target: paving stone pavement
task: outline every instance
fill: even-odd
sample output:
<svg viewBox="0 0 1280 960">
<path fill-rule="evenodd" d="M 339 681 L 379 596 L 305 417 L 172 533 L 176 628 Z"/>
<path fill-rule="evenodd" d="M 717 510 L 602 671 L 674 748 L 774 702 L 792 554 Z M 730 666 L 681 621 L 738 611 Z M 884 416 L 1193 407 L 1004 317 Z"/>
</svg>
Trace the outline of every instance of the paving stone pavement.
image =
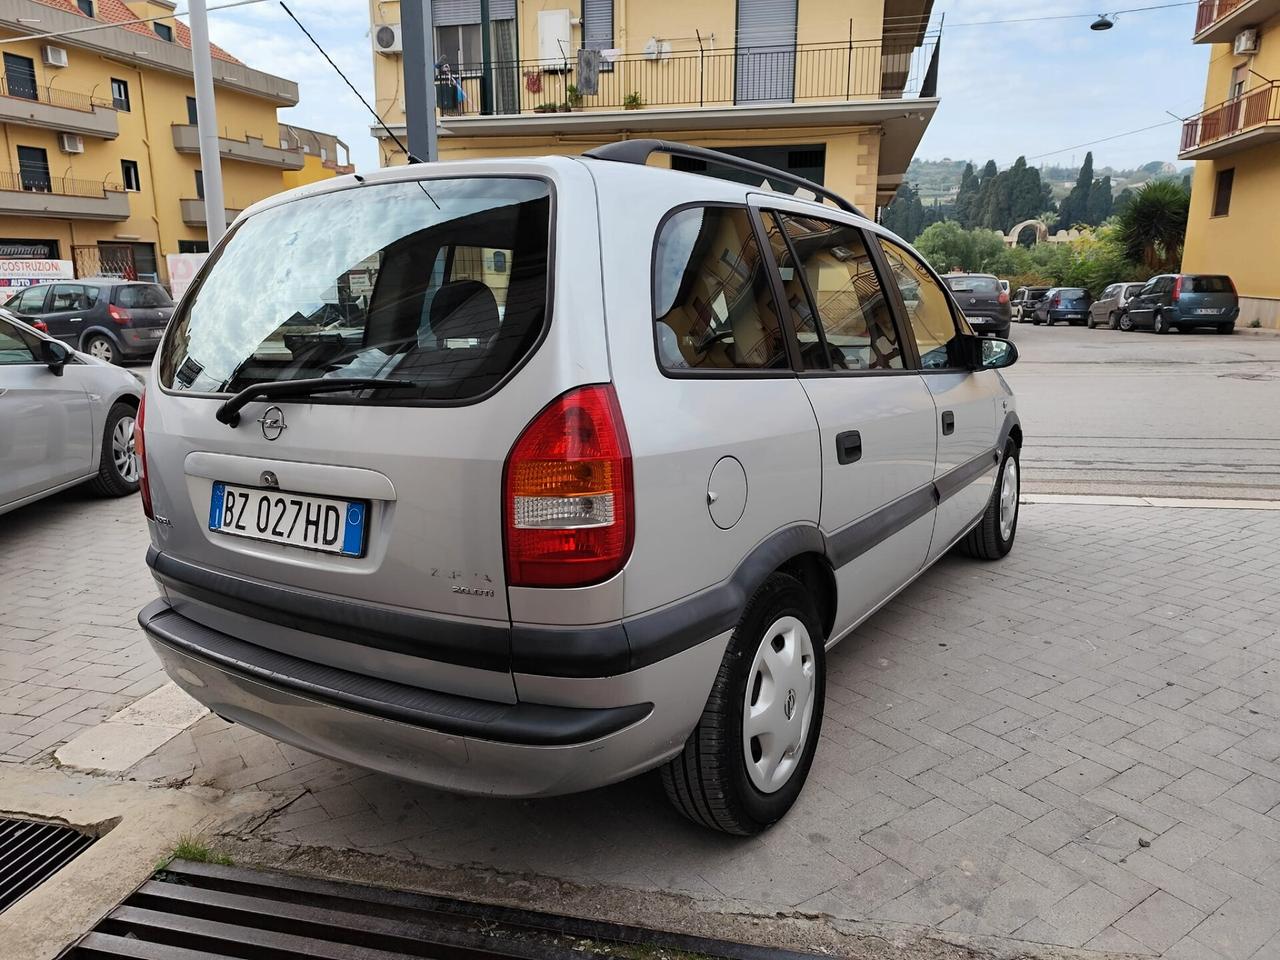
<svg viewBox="0 0 1280 960">
<path fill-rule="evenodd" d="M 745 842 L 696 829 L 669 810 L 653 777 L 574 797 L 524 802 L 455 797 L 321 759 L 210 717 L 190 728 L 132 771 L 138 778 L 189 779 L 231 790 L 306 790 L 255 833 L 282 843 L 348 849 L 439 864 L 461 864 L 682 893 L 713 903 L 758 911 L 796 911 L 1182 960 L 1274 960 L 1280 953 L 1280 512 L 1056 505 L 1026 506 L 1014 554 L 996 565 L 948 557 L 832 653 L 823 737 L 809 783 L 789 817 L 763 836 Z"/>
<path fill-rule="evenodd" d="M 144 559 L 148 539 L 138 496 L 102 500 L 80 487 L 0 517 L 0 737 L 0 762 L 24 761 L 46 753 L 161 685 L 166 679 L 137 625 L 137 611 L 157 593 Z"/>
</svg>

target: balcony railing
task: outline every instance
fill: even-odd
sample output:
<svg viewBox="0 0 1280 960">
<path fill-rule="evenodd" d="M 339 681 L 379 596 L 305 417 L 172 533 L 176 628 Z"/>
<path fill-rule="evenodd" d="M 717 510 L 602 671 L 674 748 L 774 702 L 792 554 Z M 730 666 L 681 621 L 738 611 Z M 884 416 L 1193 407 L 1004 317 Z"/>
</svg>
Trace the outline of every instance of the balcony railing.
<svg viewBox="0 0 1280 960">
<path fill-rule="evenodd" d="M 788 47 L 696 49 L 656 54 L 626 54 L 601 64 L 594 94 L 583 90 L 587 85 L 578 74 L 576 56 L 562 60 L 497 61 L 492 64 L 489 84 L 493 115 L 609 110 L 726 106 L 738 104 L 810 103 L 933 96 L 936 79 L 929 69 L 939 38 L 933 33 L 920 45 L 867 42 L 793 45 Z M 450 75 L 438 71 L 436 82 L 437 108 L 443 116 L 469 116 L 481 114 L 484 78 L 479 70 Z"/>
<path fill-rule="evenodd" d="M 1240 31 L 1249 27 L 1255 27 L 1280 13 L 1280 0 L 1199 0 L 1194 38 L 1197 43 L 1218 43 L 1231 42 Z"/>
<path fill-rule="evenodd" d="M 47 104 L 51 106 L 91 113 L 96 108 L 113 109 L 113 102 L 108 98 L 96 97 L 47 85 L 38 85 L 26 78 L 0 75 L 0 95 Z"/>
<path fill-rule="evenodd" d="M 1200 0 L 1197 16 L 1195 33 L 1198 35 L 1214 23 L 1228 15 L 1236 9 L 1250 0 Z"/>
<path fill-rule="evenodd" d="M 1280 82 L 1273 81 L 1209 109 L 1184 123 L 1180 154 L 1185 154 L 1227 139 L 1280 121 Z"/>
<path fill-rule="evenodd" d="M 61 196 L 91 198 L 106 198 L 108 191 L 119 192 L 124 188 L 117 184 L 108 184 L 101 181 L 54 177 L 43 171 L 24 171 L 18 172 L 0 171 L 0 191 L 18 191 L 55 194 Z"/>
</svg>

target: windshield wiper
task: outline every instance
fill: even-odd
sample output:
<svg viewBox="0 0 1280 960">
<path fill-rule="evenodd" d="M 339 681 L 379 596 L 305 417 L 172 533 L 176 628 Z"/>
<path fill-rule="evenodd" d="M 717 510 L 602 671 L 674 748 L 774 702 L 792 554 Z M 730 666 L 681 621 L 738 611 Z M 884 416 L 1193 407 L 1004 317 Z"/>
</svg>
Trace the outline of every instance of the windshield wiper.
<svg viewBox="0 0 1280 960">
<path fill-rule="evenodd" d="M 278 397 L 303 397 L 319 393 L 338 392 L 362 388 L 382 387 L 386 388 L 415 386 L 413 381 L 372 377 L 309 378 L 262 383 L 245 388 L 226 400 L 217 410 L 215 415 L 217 420 L 233 428 L 240 422 L 240 410 L 255 399 Z"/>
</svg>

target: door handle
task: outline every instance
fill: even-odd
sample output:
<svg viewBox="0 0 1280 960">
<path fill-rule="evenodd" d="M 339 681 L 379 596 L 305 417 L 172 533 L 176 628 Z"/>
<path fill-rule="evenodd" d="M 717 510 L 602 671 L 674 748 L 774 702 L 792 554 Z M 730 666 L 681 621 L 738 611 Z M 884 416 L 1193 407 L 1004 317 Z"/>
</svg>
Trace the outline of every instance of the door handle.
<svg viewBox="0 0 1280 960">
<path fill-rule="evenodd" d="M 953 411 L 942 411 L 941 420 L 943 435 L 950 435 L 954 432 L 955 426 L 955 417 Z"/>
<path fill-rule="evenodd" d="M 837 435 L 836 440 L 837 458 L 839 464 L 843 465 L 859 461 L 862 455 L 862 443 L 859 431 L 847 431 Z"/>
</svg>

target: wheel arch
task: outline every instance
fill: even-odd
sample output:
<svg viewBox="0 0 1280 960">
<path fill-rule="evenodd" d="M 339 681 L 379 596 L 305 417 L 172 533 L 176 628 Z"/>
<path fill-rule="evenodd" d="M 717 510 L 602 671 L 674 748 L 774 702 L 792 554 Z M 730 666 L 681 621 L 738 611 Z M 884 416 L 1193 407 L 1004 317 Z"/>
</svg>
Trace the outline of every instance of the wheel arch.
<svg viewBox="0 0 1280 960">
<path fill-rule="evenodd" d="M 90 339 L 96 335 L 101 335 L 111 341 L 117 352 L 122 352 L 123 348 L 121 340 L 115 332 L 101 325 L 93 325 L 80 332 L 78 349 L 82 352 L 87 352 L 85 348 Z"/>
<path fill-rule="evenodd" d="M 812 597 L 817 608 L 823 633 L 823 640 L 829 640 L 833 634 L 837 605 L 837 583 L 833 568 L 825 555 L 815 552 L 806 552 L 791 558 L 779 566 L 776 571 L 791 576 L 803 584 Z"/>
</svg>

